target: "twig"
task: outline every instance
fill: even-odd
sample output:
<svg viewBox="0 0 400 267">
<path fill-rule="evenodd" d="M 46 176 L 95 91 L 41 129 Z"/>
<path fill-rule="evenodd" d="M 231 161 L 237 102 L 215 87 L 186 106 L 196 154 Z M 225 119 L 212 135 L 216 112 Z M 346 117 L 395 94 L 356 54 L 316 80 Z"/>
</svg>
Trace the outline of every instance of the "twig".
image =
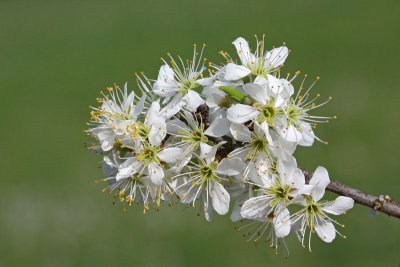
<svg viewBox="0 0 400 267">
<path fill-rule="evenodd" d="M 400 202 L 393 199 L 387 195 L 379 197 L 365 193 L 358 189 L 353 188 L 347 185 L 341 183 L 334 180 L 331 180 L 330 184 L 327 186 L 327 190 L 331 192 L 335 193 L 339 195 L 350 197 L 357 203 L 371 208 L 375 210 L 379 211 L 393 217 L 400 218 Z M 307 182 L 312 178 L 313 173 L 307 170 L 303 170 Z"/>
</svg>

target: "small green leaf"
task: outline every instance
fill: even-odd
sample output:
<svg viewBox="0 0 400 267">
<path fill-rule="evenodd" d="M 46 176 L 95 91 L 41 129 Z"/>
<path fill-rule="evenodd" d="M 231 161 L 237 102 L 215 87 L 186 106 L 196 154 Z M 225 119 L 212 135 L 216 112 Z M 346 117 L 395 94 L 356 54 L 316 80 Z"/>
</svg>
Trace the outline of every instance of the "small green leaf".
<svg viewBox="0 0 400 267">
<path fill-rule="evenodd" d="M 233 88 L 226 86 L 220 86 L 219 89 L 227 94 L 234 100 L 238 102 L 243 103 L 246 97 L 247 96 L 237 90 Z"/>
</svg>

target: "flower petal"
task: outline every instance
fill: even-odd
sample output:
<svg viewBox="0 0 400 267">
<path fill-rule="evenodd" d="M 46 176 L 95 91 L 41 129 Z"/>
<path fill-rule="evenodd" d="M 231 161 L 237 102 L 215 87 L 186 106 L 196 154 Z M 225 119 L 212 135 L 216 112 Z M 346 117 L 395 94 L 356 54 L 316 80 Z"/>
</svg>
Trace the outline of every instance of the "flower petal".
<svg viewBox="0 0 400 267">
<path fill-rule="evenodd" d="M 163 170 L 159 164 L 155 163 L 150 163 L 148 166 L 148 170 L 150 178 L 153 184 L 157 185 L 161 185 L 164 177 L 164 173 Z"/>
<path fill-rule="evenodd" d="M 238 158 L 231 159 L 223 158 L 219 163 L 215 171 L 223 175 L 231 176 L 240 174 L 244 169 L 246 165 Z"/>
<path fill-rule="evenodd" d="M 210 124 L 210 125 L 204 133 L 206 135 L 214 137 L 220 137 L 227 134 L 229 131 L 229 127 L 231 123 L 228 119 L 221 117 L 216 119 Z"/>
<path fill-rule="evenodd" d="M 182 97 L 180 94 L 176 94 L 172 99 L 161 111 L 161 113 L 164 117 L 164 118 L 168 119 L 170 118 L 180 111 L 182 106 Z"/>
<path fill-rule="evenodd" d="M 273 220 L 274 227 L 276 236 L 280 238 L 287 236 L 290 232 L 291 226 L 290 215 L 289 210 L 285 207 L 283 207 L 278 210 L 276 215 Z"/>
<path fill-rule="evenodd" d="M 315 186 L 312 190 L 310 194 L 314 201 L 319 201 L 323 196 L 325 192 L 325 189 L 330 182 L 329 175 L 327 169 L 321 166 L 319 166 L 315 171 L 312 177 L 309 182 L 310 185 L 314 185 Z"/>
<path fill-rule="evenodd" d="M 289 142 L 293 142 L 297 143 L 301 142 L 302 138 L 303 137 L 301 132 L 297 130 L 297 128 L 293 125 L 289 125 L 286 129 L 282 129 L 280 132 L 280 134 L 284 140 L 288 141 Z"/>
<path fill-rule="evenodd" d="M 252 120 L 258 116 L 259 112 L 258 110 L 251 106 L 240 104 L 236 104 L 228 109 L 227 112 L 227 118 L 232 122 L 241 124 L 246 122 Z"/>
<path fill-rule="evenodd" d="M 214 209 L 217 213 L 221 215 L 225 215 L 229 210 L 230 195 L 229 194 L 226 190 L 221 184 L 216 182 L 212 182 L 210 185 L 210 192 L 209 192 L 212 204 Z"/>
<path fill-rule="evenodd" d="M 142 165 L 142 163 L 135 158 L 129 158 L 119 166 L 117 176 L 116 174 L 116 179 L 117 181 L 121 179 L 130 177 L 132 174 L 137 173 L 137 172 Z"/>
<path fill-rule="evenodd" d="M 212 163 L 210 162 L 214 161 L 216 152 L 217 152 L 218 146 L 211 146 L 205 143 L 201 143 L 200 146 L 200 158 L 204 159 L 207 163 Z"/>
<path fill-rule="evenodd" d="M 205 103 L 205 100 L 201 98 L 201 96 L 196 92 L 192 90 L 189 90 L 187 94 L 182 98 L 182 105 L 183 107 L 191 112 L 195 112 L 199 106 Z"/>
<path fill-rule="evenodd" d="M 175 147 L 168 147 L 170 148 L 165 148 L 157 154 L 157 157 L 162 161 L 170 164 L 173 163 L 174 163 L 181 159 L 182 160 L 183 153 L 182 149 Z"/>
<path fill-rule="evenodd" d="M 315 227 L 315 230 L 317 234 L 324 242 L 329 243 L 333 241 L 336 235 L 336 231 L 334 226 L 331 222 L 327 221 L 322 222 L 324 223 L 317 223 Z"/>
<path fill-rule="evenodd" d="M 269 97 L 268 96 L 264 86 L 252 83 L 248 83 L 243 85 L 243 90 L 252 98 L 257 102 L 259 103 L 266 104 L 267 101 Z"/>
<path fill-rule="evenodd" d="M 170 120 L 166 122 L 167 132 L 174 135 L 180 133 L 189 133 L 190 131 L 190 130 L 186 124 L 182 121 L 178 119 L 173 119 L 175 120 Z"/>
<path fill-rule="evenodd" d="M 340 215 L 344 213 L 348 210 L 354 207 L 354 201 L 352 198 L 343 196 L 340 196 L 336 198 L 334 202 L 328 203 L 324 205 L 322 209 L 326 212 L 335 215 Z"/>
<path fill-rule="evenodd" d="M 159 72 L 158 78 L 156 82 L 154 83 L 153 88 L 153 92 L 158 95 L 164 97 L 166 97 L 173 96 L 176 92 L 178 88 L 178 84 L 174 79 L 174 73 L 172 69 L 166 64 L 162 66 L 161 65 Z"/>
<path fill-rule="evenodd" d="M 255 61 L 255 57 L 251 52 L 248 43 L 244 38 L 240 37 L 235 40 L 232 43 L 235 47 L 237 51 L 239 57 L 242 63 L 242 64 L 246 65 L 248 63 L 254 63 Z"/>
<path fill-rule="evenodd" d="M 224 78 L 229 81 L 233 81 L 238 80 L 250 74 L 251 72 L 251 70 L 244 66 L 238 65 L 233 63 L 229 63 L 225 66 L 224 73 Z"/>
<path fill-rule="evenodd" d="M 159 146 L 164 138 L 165 138 L 167 130 L 166 129 L 166 125 L 165 121 L 162 117 L 158 117 L 158 118 L 153 120 L 153 123 L 150 130 L 148 138 L 151 145 L 155 146 Z"/>
<path fill-rule="evenodd" d="M 257 197 L 251 198 L 243 203 L 240 213 L 243 218 L 251 219 L 255 219 L 260 218 L 265 216 L 271 211 L 271 207 L 269 206 L 270 202 L 270 199 L 269 199 L 264 196 L 259 196 L 261 197 Z"/>
<path fill-rule="evenodd" d="M 230 131 L 235 140 L 242 142 L 250 142 L 251 140 L 251 131 L 245 125 L 241 124 L 232 123 L 230 127 Z"/>
<path fill-rule="evenodd" d="M 309 123 L 302 122 L 300 123 L 302 131 L 301 133 L 302 135 L 302 139 L 299 143 L 299 145 L 304 146 L 312 146 L 312 145 L 314 142 L 315 136 L 313 131 Z"/>
<path fill-rule="evenodd" d="M 282 47 L 275 48 L 271 50 L 266 54 L 265 59 L 265 64 L 266 66 L 274 69 L 282 65 L 285 61 L 289 53 L 288 48 L 285 46 L 280 46 Z"/>
<path fill-rule="evenodd" d="M 142 112 L 143 111 L 146 98 L 146 94 L 143 94 L 136 106 L 131 110 L 130 114 L 131 118 L 136 119 Z"/>
</svg>

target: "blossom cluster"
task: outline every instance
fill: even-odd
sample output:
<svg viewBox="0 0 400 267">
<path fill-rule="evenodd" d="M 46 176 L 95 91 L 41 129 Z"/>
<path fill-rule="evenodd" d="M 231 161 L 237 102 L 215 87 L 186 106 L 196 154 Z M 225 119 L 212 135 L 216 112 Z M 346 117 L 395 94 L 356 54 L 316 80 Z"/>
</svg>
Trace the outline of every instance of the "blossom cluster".
<svg viewBox="0 0 400 267">
<path fill-rule="evenodd" d="M 123 89 L 117 86 L 107 88 L 98 99 L 99 107 L 92 107 L 89 133 L 95 140 L 89 148 L 105 156 L 102 162 L 106 185 L 103 190 L 109 192 L 126 207 L 136 203 L 143 205 L 144 214 L 152 207 L 159 209 L 162 202 L 174 203 L 179 202 L 192 207 L 199 205 L 207 221 L 211 221 L 214 213 L 224 215 L 230 213 L 231 221 L 240 221 L 244 224 L 237 229 L 246 229 L 249 240 L 265 240 L 276 249 L 291 232 L 296 234 L 303 246 L 306 240 L 311 251 L 311 237 L 314 232 L 325 242 L 330 243 L 337 234 L 343 236 L 334 226 L 343 226 L 329 216 L 343 214 L 354 205 L 353 199 L 341 196 L 332 201 L 321 200 L 330 181 L 327 170 L 320 166 L 315 170 L 311 179 L 307 182 L 293 155 L 297 146 L 311 147 L 316 140 L 325 143 L 314 134 L 317 124 L 325 123 L 334 118 L 312 115 L 313 111 L 331 100 L 319 101 L 321 95 L 312 96 L 311 90 L 319 78 L 308 83 L 306 74 L 298 83 L 298 89 L 294 88 L 293 82 L 300 74 L 281 76 L 281 69 L 290 52 L 285 45 L 265 51 L 264 39 L 256 39 L 256 47 L 252 53 L 247 41 L 240 36 L 233 43 L 239 59 L 232 58 L 226 51 L 219 52 L 227 62 L 220 64 L 207 63 L 203 57 L 204 45 L 199 49 L 195 44 L 192 60 L 185 60 L 168 55 L 168 60 L 164 60 L 156 80 L 149 79 L 143 74 L 137 75 L 137 89 L 129 92 L 126 83 Z"/>
</svg>

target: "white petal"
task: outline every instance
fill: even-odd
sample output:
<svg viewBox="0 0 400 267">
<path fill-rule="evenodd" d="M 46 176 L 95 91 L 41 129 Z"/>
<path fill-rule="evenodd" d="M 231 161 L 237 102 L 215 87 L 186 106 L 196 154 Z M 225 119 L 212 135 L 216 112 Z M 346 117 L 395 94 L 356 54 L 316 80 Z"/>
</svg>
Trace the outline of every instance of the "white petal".
<svg viewBox="0 0 400 267">
<path fill-rule="evenodd" d="M 325 167 L 319 166 L 315 171 L 312 177 L 309 182 L 310 185 L 316 185 L 313 189 L 310 194 L 315 202 L 319 200 L 324 196 L 326 186 L 330 183 L 330 181 L 328 172 Z"/>
<path fill-rule="evenodd" d="M 304 146 L 312 146 L 312 145 L 314 142 L 315 136 L 310 124 L 303 122 L 301 124 L 302 133 L 301 131 L 302 136 L 302 140 L 299 143 L 299 145 Z"/>
<path fill-rule="evenodd" d="M 220 117 L 222 118 L 218 118 L 213 121 L 204 133 L 206 135 L 216 137 L 220 137 L 227 134 L 229 131 L 229 127 L 231 123 L 228 119 L 224 118 Z"/>
<path fill-rule="evenodd" d="M 277 162 L 276 168 L 280 175 L 288 176 L 292 173 L 297 169 L 297 162 L 295 158 L 295 157 L 292 156 L 287 159 L 288 160 L 283 160 L 279 159 Z"/>
<path fill-rule="evenodd" d="M 251 72 L 251 70 L 244 66 L 239 65 L 232 63 L 228 63 L 225 67 L 225 69 L 224 78 L 229 81 L 233 81 L 238 80 L 250 74 Z"/>
<path fill-rule="evenodd" d="M 283 82 L 282 84 L 281 80 L 272 75 L 268 74 L 267 77 L 268 82 L 268 86 L 270 90 L 270 94 L 277 95 L 279 94 L 280 96 L 283 92 L 284 93 L 285 88 Z"/>
<path fill-rule="evenodd" d="M 230 217 L 231 221 L 235 222 L 243 218 L 242 217 L 240 214 L 240 210 L 241 208 L 239 204 L 237 203 L 235 203 L 235 206 L 234 206 Z"/>
<path fill-rule="evenodd" d="M 243 203 L 241 210 L 241 216 L 244 218 L 251 219 L 255 219 L 260 218 L 265 216 L 270 212 L 271 208 L 269 205 L 270 201 L 269 199 L 263 196 L 259 197 L 251 198 Z"/>
<path fill-rule="evenodd" d="M 235 140 L 242 142 L 250 142 L 251 140 L 251 131 L 245 125 L 241 124 L 232 123 L 230 127 L 230 131 Z"/>
<path fill-rule="evenodd" d="M 210 185 L 210 192 L 209 192 L 212 204 L 214 209 L 217 213 L 221 215 L 225 215 L 229 210 L 230 195 L 229 194 L 226 190 L 221 184 L 216 182 L 212 182 Z"/>
<path fill-rule="evenodd" d="M 173 185 L 175 190 L 179 196 L 180 201 L 183 203 L 187 204 L 192 203 L 195 199 L 195 197 L 199 197 L 201 195 L 199 194 L 196 195 L 200 187 L 200 185 L 193 186 L 191 182 L 187 182 L 187 180 L 185 179 L 177 179 L 175 185 Z"/>
<path fill-rule="evenodd" d="M 113 154 L 109 156 L 105 156 L 103 159 L 102 166 L 103 174 L 108 177 L 113 175 L 118 171 L 118 167 L 116 162 L 115 157 L 111 157 L 116 154 Z"/>
<path fill-rule="evenodd" d="M 137 172 L 140 166 L 141 168 L 142 164 L 142 163 L 134 158 L 129 158 L 119 166 L 118 173 L 116 177 L 116 179 L 117 181 L 121 179 L 129 177 L 133 174 Z"/>
<path fill-rule="evenodd" d="M 222 101 L 225 97 L 225 95 L 219 94 L 211 94 L 211 95 L 207 97 L 206 102 L 207 106 L 209 106 L 211 108 L 219 106 Z"/>
<path fill-rule="evenodd" d="M 170 120 L 166 122 L 167 131 L 170 135 L 171 134 L 175 135 L 179 133 L 189 133 L 190 131 L 190 130 L 186 124 L 183 121 L 176 119 L 172 120 Z"/>
<path fill-rule="evenodd" d="M 205 161 L 208 163 L 212 163 L 210 162 L 214 161 L 216 152 L 217 152 L 218 146 L 211 146 L 205 143 L 201 143 L 200 146 L 200 158 L 205 159 Z"/>
<path fill-rule="evenodd" d="M 174 79 L 174 73 L 172 69 L 166 64 L 162 66 L 161 65 L 157 81 L 154 83 L 153 88 L 153 92 L 158 95 L 164 97 L 166 97 L 173 96 L 176 92 L 178 88 L 178 84 Z"/>
<path fill-rule="evenodd" d="M 148 138 L 151 145 L 155 146 L 159 146 L 164 138 L 165 138 L 167 130 L 166 129 L 166 125 L 165 121 L 162 117 L 158 117 L 158 118 L 153 120 L 153 123 L 150 130 Z"/>
<path fill-rule="evenodd" d="M 155 163 L 150 163 L 148 166 L 148 170 L 150 178 L 153 184 L 157 185 L 161 185 L 164 177 L 164 173 L 163 170 L 160 165 L 159 165 Z"/>
<path fill-rule="evenodd" d="M 145 119 L 145 124 L 148 125 L 152 125 L 154 121 L 155 120 L 159 119 L 160 115 L 160 105 L 158 102 L 154 101 L 151 105 L 147 112 Z"/>
<path fill-rule="evenodd" d="M 305 184 L 305 178 L 304 174 L 300 169 L 296 169 L 294 173 L 292 173 L 291 178 L 293 183 L 291 184 L 297 189 L 301 189 Z"/>
<path fill-rule="evenodd" d="M 289 52 L 287 47 L 285 46 L 280 46 L 282 47 L 275 48 L 271 50 L 266 54 L 265 59 L 266 60 L 265 64 L 267 67 L 276 68 L 282 65 L 285 61 L 287 57 Z"/>
<path fill-rule="evenodd" d="M 216 169 L 216 172 L 221 174 L 224 175 L 231 176 L 241 174 L 245 167 L 245 165 L 241 160 L 237 158 L 231 159 L 223 158 L 219 163 Z"/>
<path fill-rule="evenodd" d="M 275 144 L 273 142 L 273 140 L 269 132 L 269 126 L 266 121 L 262 122 L 259 126 L 261 130 L 262 129 L 263 130 L 263 134 L 267 140 L 269 145 L 273 146 L 271 145 Z M 258 124 L 257 122 L 254 124 Z"/>
<path fill-rule="evenodd" d="M 240 104 L 236 104 L 228 109 L 227 112 L 227 118 L 232 122 L 241 124 L 254 119 L 255 118 L 259 115 L 259 111 L 253 107 L 251 106 Z"/>
<path fill-rule="evenodd" d="M 136 106 L 131 110 L 130 114 L 131 118 L 136 119 L 142 112 L 143 111 L 146 98 L 146 96 L 147 95 L 143 94 Z"/>
<path fill-rule="evenodd" d="M 282 83 L 284 87 L 284 89 L 282 93 L 280 94 L 283 96 L 286 98 L 287 98 L 293 95 L 294 93 L 294 88 L 292 84 L 287 80 L 283 78 L 280 79 L 280 80 Z"/>
<path fill-rule="evenodd" d="M 262 86 L 268 86 L 268 80 L 261 76 L 257 76 L 254 80 L 254 82 L 252 83 Z"/>
<path fill-rule="evenodd" d="M 354 207 L 354 201 L 352 198 L 343 196 L 340 196 L 336 198 L 334 202 L 328 203 L 324 205 L 322 209 L 326 212 L 335 215 L 340 215 L 344 213 L 348 210 Z"/>
<path fill-rule="evenodd" d="M 281 238 L 286 236 L 290 233 L 291 223 L 290 218 L 290 214 L 287 208 L 285 206 L 284 208 L 280 208 L 277 212 L 277 214 L 273 221 L 274 225 L 275 233 L 278 238 Z"/>
<path fill-rule="evenodd" d="M 336 233 L 334 225 L 330 222 L 324 221 L 326 222 L 321 223 L 317 223 L 315 227 L 315 230 L 317 234 L 324 242 L 329 243 L 333 241 L 336 235 Z"/>
<path fill-rule="evenodd" d="M 101 142 L 101 147 L 103 151 L 108 151 L 112 149 L 114 145 L 115 137 L 115 136 L 105 139 L 104 138 Z"/>
<path fill-rule="evenodd" d="M 180 111 L 182 106 L 182 98 L 180 94 L 176 94 L 172 99 L 161 111 L 161 113 L 164 117 L 164 118 L 168 119 L 170 118 Z"/>
<path fill-rule="evenodd" d="M 259 103 L 266 104 L 267 101 L 269 97 L 268 96 L 265 87 L 257 84 L 252 83 L 248 83 L 243 85 L 243 90 L 252 98 L 257 102 Z"/>
<path fill-rule="evenodd" d="M 204 87 L 209 85 L 214 81 L 215 77 L 207 77 L 209 78 L 205 78 L 197 79 L 196 82 L 197 83 Z"/>
<path fill-rule="evenodd" d="M 302 139 L 302 133 L 299 131 L 297 129 L 294 125 L 291 125 L 281 131 L 280 130 L 280 134 L 286 141 L 291 142 L 299 143 Z"/>
<path fill-rule="evenodd" d="M 251 52 L 248 43 L 244 38 L 240 37 L 231 43 L 235 46 L 239 57 L 242 63 L 245 65 L 248 63 L 254 63 L 255 61 L 255 57 Z"/>
<path fill-rule="evenodd" d="M 183 107 L 191 112 L 195 112 L 199 106 L 205 103 L 205 100 L 201 98 L 201 96 L 196 92 L 192 90 L 188 90 L 190 91 L 182 98 L 182 105 Z"/>
<path fill-rule="evenodd" d="M 162 161 L 171 164 L 183 159 L 183 153 L 182 149 L 175 147 L 171 147 L 169 148 L 165 148 L 157 154 L 157 157 Z"/>
</svg>

